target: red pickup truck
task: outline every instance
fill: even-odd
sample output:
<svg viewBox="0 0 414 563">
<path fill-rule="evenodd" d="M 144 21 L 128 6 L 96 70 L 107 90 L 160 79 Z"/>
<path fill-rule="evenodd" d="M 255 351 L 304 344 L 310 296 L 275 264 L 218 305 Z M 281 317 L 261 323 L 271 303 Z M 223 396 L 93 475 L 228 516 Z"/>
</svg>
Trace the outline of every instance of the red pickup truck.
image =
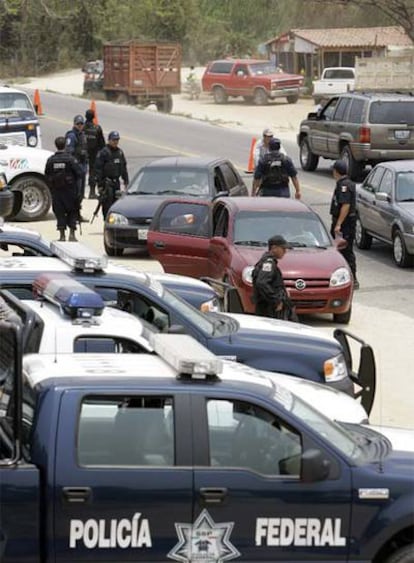
<svg viewBox="0 0 414 563">
<path fill-rule="evenodd" d="M 203 91 L 212 93 L 215 103 L 222 104 L 226 103 L 229 97 L 235 97 L 242 96 L 246 102 L 252 102 L 256 105 L 264 105 L 271 99 L 286 97 L 288 103 L 297 103 L 304 81 L 303 76 L 280 72 L 269 60 L 245 59 L 223 59 L 209 63 L 202 78 L 202 85 Z"/>
</svg>

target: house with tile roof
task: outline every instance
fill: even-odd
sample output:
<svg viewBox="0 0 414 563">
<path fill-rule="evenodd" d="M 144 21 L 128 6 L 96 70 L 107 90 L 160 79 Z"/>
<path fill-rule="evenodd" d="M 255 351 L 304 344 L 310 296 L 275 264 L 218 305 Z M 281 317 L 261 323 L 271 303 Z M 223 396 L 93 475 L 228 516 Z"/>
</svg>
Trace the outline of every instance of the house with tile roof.
<svg viewBox="0 0 414 563">
<path fill-rule="evenodd" d="M 269 56 L 278 65 L 282 65 L 287 72 L 300 73 L 312 78 L 319 77 L 324 67 L 337 66 L 354 66 L 356 57 L 386 56 L 391 49 L 409 49 L 414 47 L 413 43 L 402 27 L 396 26 L 387 26 L 383 27 L 360 27 L 313 29 L 293 29 L 270 40 L 265 43 Z"/>
</svg>

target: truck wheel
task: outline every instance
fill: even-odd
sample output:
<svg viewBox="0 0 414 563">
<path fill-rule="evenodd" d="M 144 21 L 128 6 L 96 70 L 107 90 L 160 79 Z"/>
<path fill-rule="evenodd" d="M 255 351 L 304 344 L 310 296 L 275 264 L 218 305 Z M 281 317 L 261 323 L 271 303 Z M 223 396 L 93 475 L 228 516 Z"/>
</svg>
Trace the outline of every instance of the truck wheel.
<svg viewBox="0 0 414 563">
<path fill-rule="evenodd" d="M 227 103 L 228 99 L 228 97 L 223 87 L 219 86 L 215 86 L 213 90 L 213 94 L 214 102 L 217 104 L 223 104 Z"/>
<path fill-rule="evenodd" d="M 345 145 L 342 149 L 341 154 L 341 159 L 347 163 L 348 169 L 348 175 L 353 181 L 358 181 L 361 177 L 364 167 L 363 163 L 356 161 L 353 156 L 349 146 Z"/>
<path fill-rule="evenodd" d="M 355 236 L 355 240 L 356 244 L 359 249 L 367 250 L 371 247 L 372 241 L 372 236 L 367 233 L 363 226 L 358 215 L 356 219 Z"/>
<path fill-rule="evenodd" d="M 259 88 L 255 90 L 254 94 L 253 101 L 255 105 L 263 105 L 267 104 L 268 100 L 268 95 L 267 97 L 266 91 L 261 88 Z"/>
<path fill-rule="evenodd" d="M 300 161 L 302 169 L 306 171 L 314 171 L 318 165 L 319 157 L 311 151 L 307 137 L 303 137 L 300 142 Z"/>
<path fill-rule="evenodd" d="M 10 185 L 14 191 L 20 191 L 22 194 L 22 207 L 14 219 L 21 221 L 32 221 L 42 219 L 48 212 L 51 205 L 51 195 L 48 187 L 46 183 L 42 178 L 34 176 L 23 176 L 25 177 L 18 178 Z"/>
<path fill-rule="evenodd" d="M 117 97 L 116 98 L 116 103 L 121 105 L 125 105 L 129 104 L 129 97 L 127 93 L 119 93 Z"/>
<path fill-rule="evenodd" d="M 105 251 L 108 256 L 114 257 L 118 257 L 122 256 L 123 252 L 123 248 L 118 248 L 109 246 L 104 240 L 104 245 Z"/>
<path fill-rule="evenodd" d="M 348 324 L 350 321 L 352 313 L 352 309 L 350 306 L 350 308 L 347 312 L 343 313 L 334 314 L 333 317 L 334 322 L 340 324 Z"/>
<path fill-rule="evenodd" d="M 386 559 L 383 563 L 414 563 L 414 544 L 410 544 L 398 550 Z"/>
<path fill-rule="evenodd" d="M 394 260 L 398 267 L 405 268 L 411 266 L 413 262 L 413 256 L 408 253 L 402 234 L 398 229 L 393 234 L 393 256 Z"/>
<path fill-rule="evenodd" d="M 168 96 L 162 99 L 156 101 L 156 106 L 158 111 L 166 113 L 171 113 L 173 105 L 173 102 L 172 95 L 168 95 Z"/>
<path fill-rule="evenodd" d="M 290 104 L 295 104 L 297 103 L 299 99 L 299 95 L 297 94 L 293 95 L 287 96 L 287 102 Z"/>
</svg>

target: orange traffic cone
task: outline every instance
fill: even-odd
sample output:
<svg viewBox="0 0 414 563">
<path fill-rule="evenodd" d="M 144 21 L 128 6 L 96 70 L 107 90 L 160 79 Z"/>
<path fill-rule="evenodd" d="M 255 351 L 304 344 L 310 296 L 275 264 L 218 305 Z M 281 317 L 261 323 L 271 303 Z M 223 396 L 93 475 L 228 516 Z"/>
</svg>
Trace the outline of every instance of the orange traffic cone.
<svg viewBox="0 0 414 563">
<path fill-rule="evenodd" d="M 41 103 L 39 91 L 37 88 L 34 93 L 33 104 L 37 115 L 43 115 L 42 105 Z"/>
<path fill-rule="evenodd" d="M 96 108 L 96 104 L 94 100 L 92 98 L 90 108 L 94 113 L 93 123 L 96 125 L 98 125 L 98 121 Z"/>
<path fill-rule="evenodd" d="M 254 151 L 256 143 L 256 139 L 257 138 L 253 137 L 251 143 L 248 162 L 246 173 L 253 173 L 254 169 Z"/>
</svg>

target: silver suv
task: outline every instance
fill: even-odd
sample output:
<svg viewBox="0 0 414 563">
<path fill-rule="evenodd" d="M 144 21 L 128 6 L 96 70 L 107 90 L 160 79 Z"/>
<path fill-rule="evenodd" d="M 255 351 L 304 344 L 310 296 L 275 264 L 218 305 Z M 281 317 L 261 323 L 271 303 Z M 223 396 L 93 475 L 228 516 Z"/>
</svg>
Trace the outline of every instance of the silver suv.
<svg viewBox="0 0 414 563">
<path fill-rule="evenodd" d="M 353 93 L 344 94 L 331 98 L 324 108 L 316 113 L 311 113 L 301 123 L 297 141 L 300 148 L 300 160 L 302 168 L 307 171 L 312 171 L 317 168 L 319 157 L 330 159 L 341 158 L 348 163 L 350 178 L 358 180 L 367 164 L 375 164 L 382 161 L 408 159 L 414 159 L 414 96 L 392 93 Z"/>
</svg>

